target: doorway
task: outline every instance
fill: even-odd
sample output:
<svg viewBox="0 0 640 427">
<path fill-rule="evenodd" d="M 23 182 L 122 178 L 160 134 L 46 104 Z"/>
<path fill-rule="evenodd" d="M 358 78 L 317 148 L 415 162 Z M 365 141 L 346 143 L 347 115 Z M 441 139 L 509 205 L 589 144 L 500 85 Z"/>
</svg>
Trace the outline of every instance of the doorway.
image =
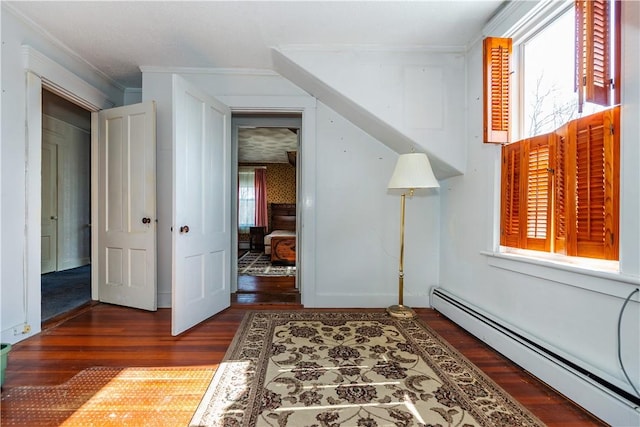
<svg viewBox="0 0 640 427">
<path fill-rule="evenodd" d="M 296 247 L 298 242 L 297 223 L 298 190 L 300 175 L 298 158 L 300 154 L 301 114 L 233 114 L 232 119 L 234 153 L 236 154 L 237 180 L 235 203 L 235 237 L 237 252 L 236 275 L 236 291 L 232 295 L 232 304 L 288 304 L 299 305 L 301 300 L 300 290 L 297 284 L 299 269 Z M 272 237 L 277 236 L 273 242 L 279 244 L 273 253 Z"/>
<path fill-rule="evenodd" d="M 43 88 L 42 95 L 42 138 L 41 243 L 41 318 L 43 323 L 90 302 L 91 298 L 91 146 L 91 113 L 67 100 Z"/>
</svg>

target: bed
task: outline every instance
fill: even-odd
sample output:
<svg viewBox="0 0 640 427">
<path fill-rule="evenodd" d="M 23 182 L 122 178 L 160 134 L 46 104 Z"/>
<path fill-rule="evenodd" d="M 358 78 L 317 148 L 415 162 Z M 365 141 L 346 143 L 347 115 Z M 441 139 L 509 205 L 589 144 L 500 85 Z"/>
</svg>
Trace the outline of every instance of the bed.
<svg viewBox="0 0 640 427">
<path fill-rule="evenodd" d="M 270 255 L 271 262 L 287 264 L 295 264 L 296 260 L 296 204 L 280 204 L 272 203 L 270 206 L 270 228 L 271 232 L 264 237 L 265 254 Z"/>
</svg>

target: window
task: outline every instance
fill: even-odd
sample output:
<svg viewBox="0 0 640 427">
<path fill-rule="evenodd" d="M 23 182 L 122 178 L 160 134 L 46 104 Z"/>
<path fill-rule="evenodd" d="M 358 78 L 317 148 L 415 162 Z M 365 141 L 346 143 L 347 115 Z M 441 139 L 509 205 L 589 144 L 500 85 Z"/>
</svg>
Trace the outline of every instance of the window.
<svg viewBox="0 0 640 427">
<path fill-rule="evenodd" d="M 255 188 L 255 171 L 252 167 L 250 170 L 240 170 L 238 178 L 238 224 L 239 232 L 244 234 L 249 233 L 249 227 L 254 226 L 255 220 L 255 199 L 256 195 Z"/>
<path fill-rule="evenodd" d="M 574 69 L 575 29 L 574 8 L 570 8 L 541 31 L 521 44 L 520 49 L 524 59 L 522 80 L 523 86 L 522 95 L 523 99 L 522 130 L 522 137 L 530 137 L 553 131 L 569 121 L 578 117 L 578 94 L 575 90 Z"/>
<path fill-rule="evenodd" d="M 519 72 L 513 73 L 511 67 L 511 39 L 487 37 L 484 44 L 485 110 L 485 142 L 504 143 L 502 152 L 500 244 L 504 246 L 550 252 L 572 256 L 618 260 L 619 186 L 619 107 L 610 107 L 619 101 L 619 35 L 619 12 L 614 6 L 616 2 L 604 0 L 589 1 L 578 0 L 571 9 L 561 14 L 532 36 L 513 46 L 521 57 Z M 511 109 L 512 85 L 515 81 L 520 89 L 519 107 Z M 513 120 L 520 124 L 520 140 L 510 144 Z M 505 111 L 510 111 L 507 119 L 501 118 Z"/>
</svg>

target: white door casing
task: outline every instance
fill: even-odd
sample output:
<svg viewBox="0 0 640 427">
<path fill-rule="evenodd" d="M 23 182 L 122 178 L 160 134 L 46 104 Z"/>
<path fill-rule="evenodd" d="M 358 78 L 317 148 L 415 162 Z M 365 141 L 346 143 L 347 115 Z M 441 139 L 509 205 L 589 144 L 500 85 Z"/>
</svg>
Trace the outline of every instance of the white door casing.
<svg viewBox="0 0 640 427">
<path fill-rule="evenodd" d="M 177 335 L 230 305 L 230 256 L 231 244 L 230 221 L 230 143 L 231 113 L 228 107 L 189 83 L 180 76 L 173 75 L 173 223 L 172 334 Z"/>
<path fill-rule="evenodd" d="M 42 236 L 41 241 L 41 274 L 57 271 L 57 234 L 58 210 L 57 205 L 58 201 L 57 166 L 57 144 L 49 142 L 43 142 L 42 147 L 42 183 L 41 232 Z"/>
<path fill-rule="evenodd" d="M 156 121 L 155 102 L 148 102 L 105 110 L 98 112 L 99 139 L 98 194 L 99 199 L 98 226 L 98 274 L 99 300 L 104 302 L 153 311 L 157 310 L 156 245 Z"/>
</svg>

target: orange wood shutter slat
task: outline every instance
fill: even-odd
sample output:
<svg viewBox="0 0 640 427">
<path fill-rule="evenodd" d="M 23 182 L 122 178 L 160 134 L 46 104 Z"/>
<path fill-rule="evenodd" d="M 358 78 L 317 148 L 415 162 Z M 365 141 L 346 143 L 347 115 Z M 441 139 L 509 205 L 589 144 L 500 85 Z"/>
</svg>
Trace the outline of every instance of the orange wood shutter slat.
<svg viewBox="0 0 640 427">
<path fill-rule="evenodd" d="M 567 140 L 565 148 L 565 196 L 566 240 L 566 251 L 567 255 L 574 256 L 577 252 L 576 223 L 577 225 L 576 216 L 576 156 L 577 120 L 573 120 L 567 124 Z"/>
<path fill-rule="evenodd" d="M 527 178 L 525 183 L 526 205 L 526 248 L 536 250 L 550 250 L 550 242 L 551 190 L 550 167 L 550 135 L 544 134 L 526 140 L 526 174 Z"/>
<path fill-rule="evenodd" d="M 554 190 L 552 203 L 554 212 L 554 218 L 552 224 L 553 229 L 552 234 L 554 239 L 553 244 L 553 250 L 557 253 L 566 254 L 567 224 L 567 167 L 566 160 L 570 125 L 568 124 L 558 129 L 552 136 L 553 142 L 551 149 L 551 167 L 553 170 L 552 180 L 553 178 L 552 187 Z"/>
<path fill-rule="evenodd" d="M 484 121 L 483 139 L 485 143 L 510 143 L 510 88 L 511 70 L 512 38 L 486 37 L 483 43 L 483 73 L 484 81 L 483 85 Z"/>
<path fill-rule="evenodd" d="M 511 247 L 520 247 L 520 198 L 521 146 L 520 142 L 502 146 L 501 207 L 501 245 Z"/>
</svg>

